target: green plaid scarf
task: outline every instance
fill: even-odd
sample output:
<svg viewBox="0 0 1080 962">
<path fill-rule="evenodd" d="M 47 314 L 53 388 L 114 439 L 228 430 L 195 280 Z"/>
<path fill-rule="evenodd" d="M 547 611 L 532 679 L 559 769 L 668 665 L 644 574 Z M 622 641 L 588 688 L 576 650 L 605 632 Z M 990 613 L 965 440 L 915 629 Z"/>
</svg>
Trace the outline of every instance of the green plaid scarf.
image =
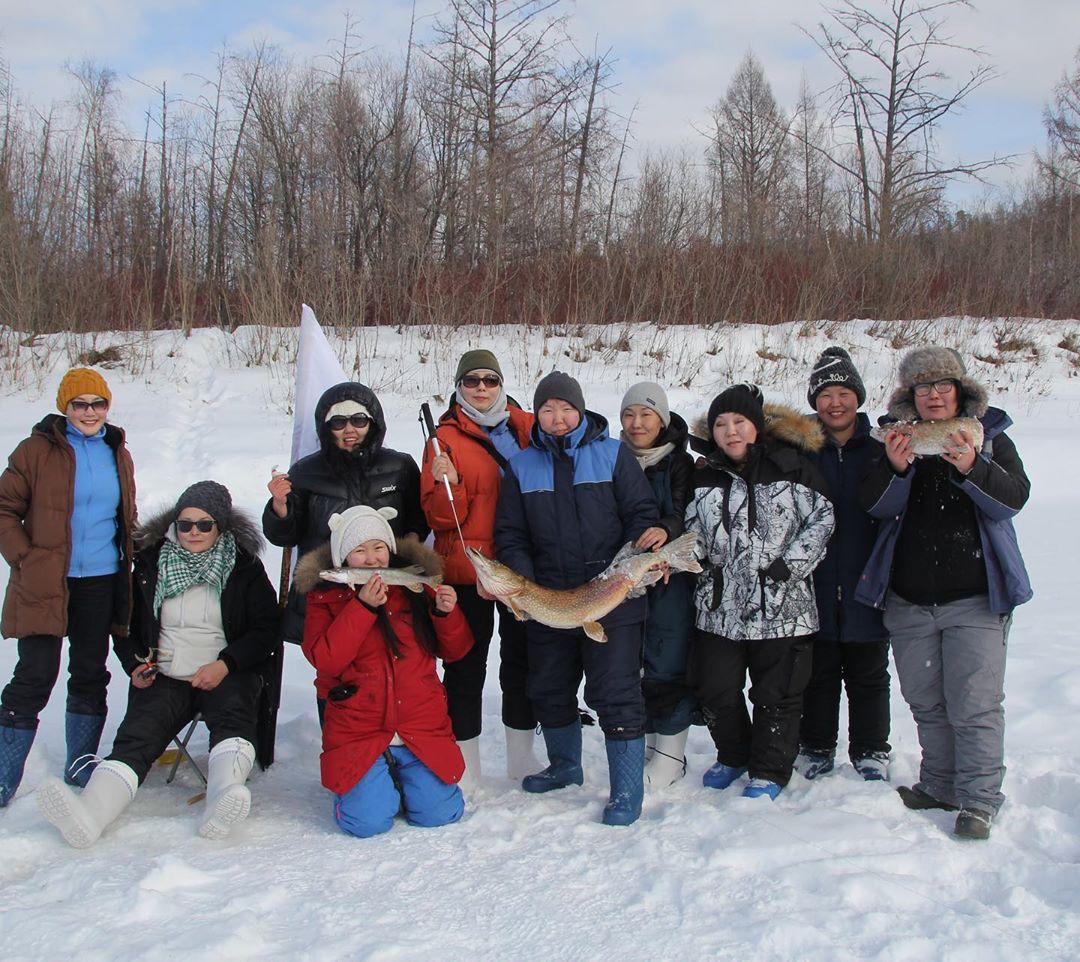
<svg viewBox="0 0 1080 962">
<path fill-rule="evenodd" d="M 204 583 L 214 588 L 220 593 L 234 566 L 236 558 L 236 543 L 232 532 L 223 532 L 210 550 L 198 553 L 190 552 L 171 540 L 166 540 L 161 548 L 158 564 L 158 576 L 153 605 L 155 616 L 159 615 L 162 604 L 167 598 L 179 596 L 195 585 Z"/>
</svg>

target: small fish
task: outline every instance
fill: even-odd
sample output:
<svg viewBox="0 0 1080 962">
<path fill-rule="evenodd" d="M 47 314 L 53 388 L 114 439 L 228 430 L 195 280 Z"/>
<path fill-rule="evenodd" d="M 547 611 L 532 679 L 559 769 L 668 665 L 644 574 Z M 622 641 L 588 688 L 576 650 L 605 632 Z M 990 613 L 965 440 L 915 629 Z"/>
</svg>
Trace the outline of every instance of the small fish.
<svg viewBox="0 0 1080 962">
<path fill-rule="evenodd" d="M 421 565 L 411 565 L 406 567 L 390 568 L 381 568 L 375 567 L 359 568 L 348 567 L 323 570 L 319 572 L 320 579 L 328 582 L 344 584 L 352 586 L 365 584 L 376 576 L 380 577 L 386 585 L 398 585 L 416 593 L 421 593 L 423 584 L 435 588 L 442 584 L 442 575 L 430 574 Z"/>
<path fill-rule="evenodd" d="M 939 420 L 898 421 L 875 427 L 871 431 L 871 436 L 884 443 L 888 434 L 894 432 L 899 432 L 911 437 L 911 451 L 916 457 L 940 455 L 954 445 L 950 440 L 950 435 L 962 430 L 968 434 L 977 453 L 982 448 L 984 436 L 983 427 L 979 420 L 968 416 Z"/>
<path fill-rule="evenodd" d="M 581 627 L 588 637 L 598 642 L 607 642 L 607 637 L 599 620 L 628 598 L 637 597 L 662 578 L 665 570 L 698 572 L 702 570 L 696 558 L 697 534 L 688 533 L 655 552 L 636 549 L 629 543 L 622 548 L 605 571 L 577 589 L 558 590 L 541 587 L 498 562 L 486 557 L 474 548 L 466 548 L 466 553 L 473 565 L 481 585 L 512 611 L 520 621 L 532 619 L 550 627 L 567 629 Z"/>
</svg>

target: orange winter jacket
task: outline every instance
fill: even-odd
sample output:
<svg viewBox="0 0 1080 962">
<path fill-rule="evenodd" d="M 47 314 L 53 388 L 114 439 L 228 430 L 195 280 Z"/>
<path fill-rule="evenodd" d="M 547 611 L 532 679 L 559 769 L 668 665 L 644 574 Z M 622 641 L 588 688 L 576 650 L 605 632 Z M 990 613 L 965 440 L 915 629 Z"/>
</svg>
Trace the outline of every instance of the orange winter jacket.
<svg viewBox="0 0 1080 962">
<path fill-rule="evenodd" d="M 494 522 L 501 481 L 501 469 L 486 431 L 451 402 L 450 408 L 440 417 L 436 432 L 443 453 L 449 456 L 459 476 L 458 484 L 451 486 L 465 542 L 490 557 L 494 557 Z M 421 499 L 423 510 L 435 536 L 435 549 L 446 561 L 445 581 L 450 584 L 474 584 L 476 580 L 474 569 L 465 554 L 457 533 L 445 485 L 432 476 L 430 465 L 435 455 L 430 441 L 425 447 L 421 479 Z M 509 426 L 520 448 L 527 447 L 534 420 L 533 415 L 508 402 Z"/>
</svg>

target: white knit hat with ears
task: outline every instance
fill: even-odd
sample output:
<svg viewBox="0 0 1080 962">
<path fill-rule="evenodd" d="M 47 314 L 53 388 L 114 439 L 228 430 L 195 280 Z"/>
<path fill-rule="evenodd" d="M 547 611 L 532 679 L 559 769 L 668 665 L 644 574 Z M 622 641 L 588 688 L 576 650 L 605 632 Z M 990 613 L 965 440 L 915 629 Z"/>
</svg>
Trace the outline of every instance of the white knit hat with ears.
<svg viewBox="0 0 1080 962">
<path fill-rule="evenodd" d="M 335 567 L 341 567 L 349 554 L 362 544 L 373 539 L 382 541 L 387 544 L 391 552 L 396 552 L 396 540 L 389 521 L 397 516 L 398 512 L 393 507 L 384 507 L 377 510 L 365 505 L 360 505 L 349 508 L 345 512 L 332 514 L 329 519 L 331 555 Z"/>
</svg>

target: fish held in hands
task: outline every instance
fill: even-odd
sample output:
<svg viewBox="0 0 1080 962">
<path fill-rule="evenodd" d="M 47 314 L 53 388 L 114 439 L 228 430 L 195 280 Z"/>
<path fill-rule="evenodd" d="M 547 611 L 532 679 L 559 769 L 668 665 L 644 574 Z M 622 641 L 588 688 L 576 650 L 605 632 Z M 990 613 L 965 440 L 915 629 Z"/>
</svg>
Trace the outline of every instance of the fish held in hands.
<svg viewBox="0 0 1080 962">
<path fill-rule="evenodd" d="M 701 572 L 701 567 L 696 557 L 697 535 L 689 532 L 655 551 L 643 551 L 628 544 L 622 548 L 605 571 L 578 588 L 565 590 L 544 588 L 473 548 L 466 548 L 466 554 L 476 570 L 478 580 L 485 590 L 509 608 L 520 621 L 532 619 L 549 627 L 564 629 L 582 628 L 588 637 L 597 642 L 607 642 L 607 637 L 599 621 L 627 599 L 640 596 L 653 584 L 672 571 Z"/>
</svg>

